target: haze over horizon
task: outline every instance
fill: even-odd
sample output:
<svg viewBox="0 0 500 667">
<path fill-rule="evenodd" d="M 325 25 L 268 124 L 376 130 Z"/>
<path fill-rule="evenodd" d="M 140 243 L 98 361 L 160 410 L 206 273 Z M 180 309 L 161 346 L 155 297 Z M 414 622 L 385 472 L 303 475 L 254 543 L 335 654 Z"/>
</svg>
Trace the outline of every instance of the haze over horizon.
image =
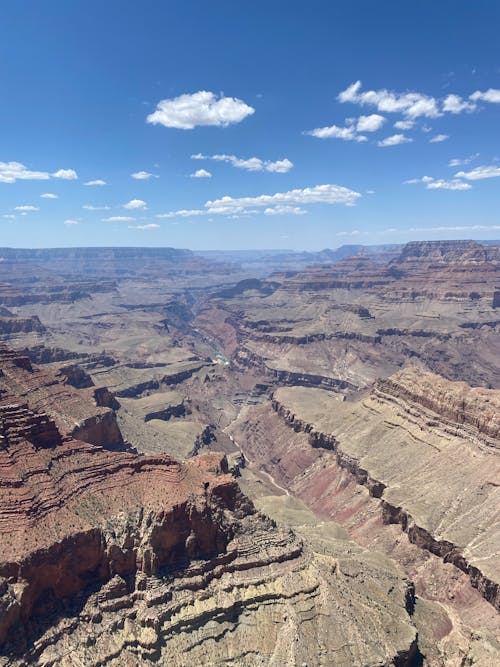
<svg viewBox="0 0 500 667">
<path fill-rule="evenodd" d="M 316 250 L 348 244 L 385 244 L 427 239 L 495 239 L 500 236 L 499 203 L 500 154 L 498 123 L 500 116 L 500 59 L 497 36 L 500 23 L 500 6 L 487 0 L 402 3 L 390 0 L 381 6 L 366 0 L 355 0 L 346 6 L 320 1 L 278 3 L 257 1 L 245 7 L 230 1 L 140 2 L 74 2 L 64 6 L 55 0 L 28 0 L 3 7 L 0 37 L 2 86 L 0 176 L 0 246 L 27 247 L 118 246 L 172 246 L 196 250 L 275 249 Z"/>
</svg>

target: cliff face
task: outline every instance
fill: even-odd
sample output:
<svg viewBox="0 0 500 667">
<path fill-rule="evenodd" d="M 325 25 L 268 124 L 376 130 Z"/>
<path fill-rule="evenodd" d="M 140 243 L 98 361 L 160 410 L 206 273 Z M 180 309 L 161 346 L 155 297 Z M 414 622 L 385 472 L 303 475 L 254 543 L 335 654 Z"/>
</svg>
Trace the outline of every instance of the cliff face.
<svg viewBox="0 0 500 667">
<path fill-rule="evenodd" d="M 2 371 L 0 378 L 0 388 L 20 399 L 28 400 L 33 409 L 48 413 L 53 419 L 61 432 L 94 444 L 112 447 L 121 445 L 122 437 L 113 410 L 99 405 L 96 400 L 93 387 L 77 390 L 67 382 L 73 376 L 63 372 L 56 374 L 48 369 L 32 365 L 29 359 L 0 344 L 0 367 Z"/>
<path fill-rule="evenodd" d="M 500 434 L 498 422 L 500 399 L 498 391 L 471 388 L 463 383 L 453 383 L 415 369 L 407 369 L 392 377 L 376 383 L 370 395 L 358 401 L 343 402 L 321 389 L 285 388 L 275 391 L 272 409 L 295 431 L 307 434 L 310 449 L 302 445 L 297 452 L 271 449 L 265 454 L 257 448 L 258 439 L 245 435 L 245 430 L 235 435 L 239 442 L 246 437 L 249 457 L 264 462 L 267 469 L 297 492 L 300 488 L 319 510 L 328 508 L 326 488 L 328 467 L 332 466 L 332 482 L 338 475 L 336 468 L 344 469 L 375 498 L 380 498 L 384 521 L 399 524 L 413 542 L 452 563 L 469 576 L 472 583 L 493 606 L 500 609 L 500 591 L 498 551 L 500 544 L 497 517 L 499 498 L 500 450 Z"/>
<path fill-rule="evenodd" d="M 329 665 L 410 665 L 417 652 L 417 634 L 410 617 L 413 603 L 413 588 L 385 558 L 365 551 L 344 538 L 311 548 L 289 530 L 278 528 L 272 521 L 257 513 L 227 471 L 225 456 L 209 452 L 181 464 L 166 455 L 144 456 L 112 451 L 60 434 L 55 421 L 34 406 L 42 401 L 33 384 L 28 392 L 26 374 L 43 373 L 27 360 L 4 348 L 0 369 L 0 558 L 0 666 L 11 666 L 163 664 L 176 665 L 211 664 L 286 665 L 320 660 Z"/>
</svg>

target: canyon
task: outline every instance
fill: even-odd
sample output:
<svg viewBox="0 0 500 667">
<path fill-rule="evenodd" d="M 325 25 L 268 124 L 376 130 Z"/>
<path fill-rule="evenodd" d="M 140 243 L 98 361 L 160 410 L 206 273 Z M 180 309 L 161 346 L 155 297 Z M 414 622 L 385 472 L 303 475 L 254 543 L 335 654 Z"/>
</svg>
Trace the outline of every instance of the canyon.
<svg viewBox="0 0 500 667">
<path fill-rule="evenodd" d="M 495 665 L 500 659 L 500 525 L 499 506 L 500 466 L 500 244 L 483 245 L 474 241 L 442 241 L 370 248 L 359 246 L 318 253 L 195 253 L 167 248 L 85 248 L 42 250 L 0 249 L 0 510 L 0 665 L 199 665 L 427 665 L 431 667 Z"/>
</svg>

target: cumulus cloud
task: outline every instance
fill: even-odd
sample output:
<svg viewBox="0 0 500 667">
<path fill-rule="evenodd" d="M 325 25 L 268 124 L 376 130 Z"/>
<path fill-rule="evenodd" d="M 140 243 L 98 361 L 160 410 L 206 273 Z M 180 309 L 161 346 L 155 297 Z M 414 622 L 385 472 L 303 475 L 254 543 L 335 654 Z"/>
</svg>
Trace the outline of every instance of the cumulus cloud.
<svg viewBox="0 0 500 667">
<path fill-rule="evenodd" d="M 297 205 L 322 203 L 327 204 L 342 204 L 348 206 L 355 205 L 361 194 L 348 188 L 332 184 L 327 184 L 301 189 L 297 189 L 282 193 L 276 193 L 272 195 L 261 195 L 253 197 L 247 197 L 235 198 L 227 196 L 211 201 L 206 201 L 204 209 L 188 210 L 184 209 L 156 215 L 157 218 L 190 217 L 208 215 L 226 215 L 230 216 L 245 215 L 256 212 L 259 208 L 272 209 L 279 207 L 293 207 Z M 300 214 L 297 209 L 292 214 Z M 282 215 L 285 209 L 281 208 Z M 267 213 L 271 215 L 278 213 Z"/>
<path fill-rule="evenodd" d="M 307 211 L 299 207 L 288 206 L 284 205 L 280 205 L 273 207 L 269 207 L 264 210 L 264 215 L 303 215 L 307 213 Z"/>
<path fill-rule="evenodd" d="M 491 178 L 500 177 L 500 167 L 491 165 L 492 166 L 479 166 L 468 172 L 461 171 L 455 174 L 455 177 L 460 178 L 464 178 L 468 180 L 479 180 Z"/>
<path fill-rule="evenodd" d="M 106 218 L 102 219 L 103 222 L 132 222 L 136 219 L 134 217 L 124 216 L 113 216 Z"/>
<path fill-rule="evenodd" d="M 378 147 L 386 147 L 409 143 L 414 140 L 403 134 L 394 134 L 378 142 Z"/>
<path fill-rule="evenodd" d="M 437 100 L 433 97 L 421 93 L 411 92 L 399 93 L 385 89 L 375 90 L 370 90 L 361 92 L 362 82 L 358 81 L 349 86 L 338 95 L 338 100 L 343 103 L 349 102 L 364 105 L 375 106 L 379 112 L 393 113 L 397 112 L 401 113 L 410 119 L 414 119 L 422 116 L 427 117 L 435 118 L 443 114 L 439 111 Z"/>
<path fill-rule="evenodd" d="M 357 134 L 355 126 L 353 125 L 342 127 L 335 125 L 316 128 L 305 133 L 311 136 L 322 139 L 335 138 L 347 141 L 363 142 L 367 141 L 366 136 Z"/>
<path fill-rule="evenodd" d="M 208 171 L 204 169 L 199 169 L 194 172 L 194 173 L 190 174 L 191 179 L 192 178 L 211 178 L 212 174 Z"/>
<path fill-rule="evenodd" d="M 292 169 L 294 165 L 290 160 L 286 158 L 275 161 L 267 160 L 255 157 L 247 158 L 241 158 L 234 155 L 219 154 L 209 155 L 205 155 L 201 153 L 191 155 L 191 159 L 200 160 L 211 160 L 228 163 L 235 167 L 249 171 L 264 171 L 280 173 L 285 173 Z"/>
<path fill-rule="evenodd" d="M 72 219 L 66 219 L 63 224 L 70 226 L 71 225 L 76 225 L 80 224 L 79 221 Z"/>
<path fill-rule="evenodd" d="M 471 96 L 470 94 L 470 99 L 474 101 L 482 101 L 492 103 L 500 103 L 500 89 L 495 89 L 491 88 L 483 92 L 479 91 L 475 91 Z"/>
<path fill-rule="evenodd" d="M 51 174 L 45 171 L 36 171 L 29 169 L 21 163 L 12 161 L 10 162 L 0 162 L 0 183 L 14 183 L 18 180 L 49 180 L 51 177 L 71 180 L 77 178 L 77 175 L 75 171 L 71 169 L 61 169 Z"/>
<path fill-rule="evenodd" d="M 19 211 L 26 212 L 30 212 L 39 211 L 40 209 L 39 207 L 31 205 L 19 205 L 14 208 L 14 210 Z"/>
<path fill-rule="evenodd" d="M 155 223 L 146 223 L 148 224 L 138 225 L 129 225 L 128 228 L 131 229 L 148 230 L 152 230 L 160 228 L 160 225 Z"/>
<path fill-rule="evenodd" d="M 46 172 L 30 170 L 21 163 L 15 162 L 0 162 L 0 183 L 13 183 L 17 180 L 47 180 L 50 178 L 50 174 Z"/>
<path fill-rule="evenodd" d="M 107 184 L 105 180 L 99 179 L 94 179 L 96 180 L 91 180 L 84 183 L 85 186 L 103 186 Z"/>
<path fill-rule="evenodd" d="M 152 178 L 159 178 L 159 176 L 155 174 L 145 171 L 139 171 L 134 173 L 133 174 L 132 172 L 131 177 L 137 180 L 148 180 Z"/>
<path fill-rule="evenodd" d="M 43 193 L 45 194 L 41 194 L 40 197 L 46 199 L 57 199 L 58 197 L 58 195 L 51 193 Z"/>
<path fill-rule="evenodd" d="M 415 124 L 415 121 L 411 120 L 401 120 L 394 123 L 394 127 L 397 129 L 404 130 L 409 130 L 413 128 Z"/>
<path fill-rule="evenodd" d="M 182 129 L 192 129 L 198 126 L 226 126 L 240 122 L 248 116 L 254 113 L 255 109 L 239 99 L 222 95 L 216 96 L 213 92 L 205 91 L 200 91 L 193 94 L 184 94 L 172 99 L 165 99 L 158 102 L 156 110 L 152 114 L 148 115 L 146 121 L 153 124 L 158 124 L 168 127 Z"/>
<path fill-rule="evenodd" d="M 59 169 L 59 170 L 51 174 L 55 178 L 67 180 L 75 180 L 79 177 L 78 176 L 75 170 L 71 169 Z"/>
<path fill-rule="evenodd" d="M 138 210 L 140 209 L 144 210 L 148 207 L 145 201 L 138 199 L 133 199 L 123 205 L 123 208 L 130 210 Z"/>
<path fill-rule="evenodd" d="M 464 112 L 471 112 L 476 110 L 476 105 L 463 99 L 461 96 L 454 94 L 450 94 L 444 99 L 443 104 L 443 111 L 452 113 L 457 114 Z"/>
<path fill-rule="evenodd" d="M 429 142 L 432 143 L 439 143 L 444 141 L 448 139 L 449 137 L 449 135 L 443 134 L 438 134 L 430 139 Z"/>
<path fill-rule="evenodd" d="M 372 132 L 376 131 L 382 127 L 386 120 L 385 117 L 378 114 L 372 114 L 366 116 L 362 115 L 357 119 L 356 128 L 358 132 Z"/>
</svg>

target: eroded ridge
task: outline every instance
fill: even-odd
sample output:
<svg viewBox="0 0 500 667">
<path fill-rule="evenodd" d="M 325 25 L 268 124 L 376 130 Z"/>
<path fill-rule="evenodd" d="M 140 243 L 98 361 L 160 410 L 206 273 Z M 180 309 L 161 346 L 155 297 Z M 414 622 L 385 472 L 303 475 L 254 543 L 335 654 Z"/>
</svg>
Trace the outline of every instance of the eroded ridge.
<svg viewBox="0 0 500 667">
<path fill-rule="evenodd" d="M 293 428 L 310 434 L 311 444 L 332 450 L 336 463 L 347 470 L 377 498 L 381 498 L 385 522 L 400 524 L 413 542 L 452 563 L 469 575 L 472 583 L 491 604 L 500 609 L 499 555 L 500 538 L 499 519 L 499 478 L 500 468 L 498 426 L 500 391 L 468 387 L 463 383 L 455 383 L 417 369 L 405 369 L 391 378 L 377 382 L 368 396 L 354 402 L 341 401 L 321 389 L 283 388 L 275 392 L 273 408 Z"/>
</svg>

